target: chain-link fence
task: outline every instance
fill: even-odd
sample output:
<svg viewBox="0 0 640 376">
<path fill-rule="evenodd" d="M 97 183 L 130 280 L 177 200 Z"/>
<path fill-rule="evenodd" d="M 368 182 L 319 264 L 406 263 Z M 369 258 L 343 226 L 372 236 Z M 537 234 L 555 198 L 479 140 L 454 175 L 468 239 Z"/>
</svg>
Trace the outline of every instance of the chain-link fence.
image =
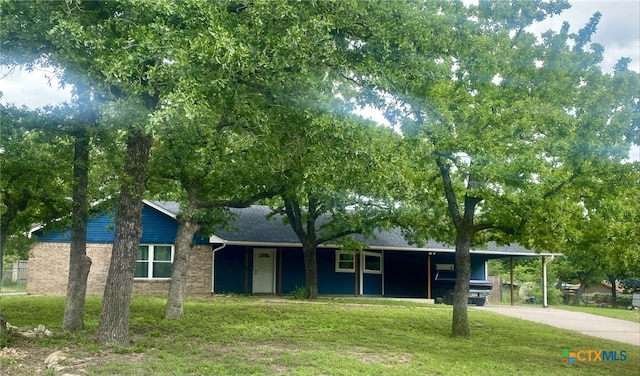
<svg viewBox="0 0 640 376">
<path fill-rule="evenodd" d="M 28 273 L 27 261 L 21 260 L 13 263 L 10 267 L 3 270 L 2 273 L 2 277 L 0 281 L 0 293 L 4 294 L 21 293 L 26 293 L 26 285 Z"/>
</svg>

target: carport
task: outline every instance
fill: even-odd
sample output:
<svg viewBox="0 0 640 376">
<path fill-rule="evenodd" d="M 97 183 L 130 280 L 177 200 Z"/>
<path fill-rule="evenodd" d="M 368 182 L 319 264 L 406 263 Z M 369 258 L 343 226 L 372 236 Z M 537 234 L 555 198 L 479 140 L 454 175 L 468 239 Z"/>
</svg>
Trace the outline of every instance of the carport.
<svg viewBox="0 0 640 376">
<path fill-rule="evenodd" d="M 510 283 L 509 281 L 510 291 L 510 305 L 514 305 L 515 301 L 513 287 L 514 289 L 514 280 L 513 263 L 514 259 L 523 258 L 535 258 L 539 257 L 541 260 L 541 274 L 543 297 L 542 307 L 548 307 L 548 294 L 547 271 L 547 265 L 557 257 L 562 256 L 562 253 L 539 252 L 539 253 L 525 248 L 518 245 L 498 246 L 490 244 L 489 248 L 485 250 L 472 250 L 471 252 L 478 254 L 486 254 L 492 259 L 504 259 L 508 257 L 509 261 Z"/>
</svg>

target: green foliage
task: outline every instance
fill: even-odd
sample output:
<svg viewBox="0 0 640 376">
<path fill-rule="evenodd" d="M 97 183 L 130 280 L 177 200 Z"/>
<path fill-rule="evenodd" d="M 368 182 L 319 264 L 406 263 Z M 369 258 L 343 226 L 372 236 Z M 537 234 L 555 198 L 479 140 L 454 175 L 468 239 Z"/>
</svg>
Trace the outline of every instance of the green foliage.
<svg viewBox="0 0 640 376">
<path fill-rule="evenodd" d="M 538 258 L 529 258 L 527 259 L 514 259 L 514 267 L 513 269 L 515 290 L 514 294 L 522 293 L 521 299 L 535 297 L 537 303 L 543 302 L 541 260 Z M 562 262 L 562 258 L 557 258 L 547 263 L 547 303 L 550 305 L 557 305 L 563 303 L 563 298 L 562 291 L 555 286 L 558 279 L 557 273 L 560 268 L 559 264 Z M 489 260 L 489 271 L 491 275 L 499 276 L 504 284 L 510 282 L 509 260 L 506 259 Z M 510 301 L 510 296 L 502 296 L 505 303 Z"/>
<path fill-rule="evenodd" d="M 362 252 L 367 248 L 367 244 L 356 240 L 349 236 L 347 236 L 336 240 L 335 244 L 339 246 L 343 250 L 354 254 L 358 254 Z"/>
<path fill-rule="evenodd" d="M 577 284 L 584 283 L 588 285 L 591 285 L 602 282 L 606 277 L 602 271 L 593 271 L 597 269 L 598 265 L 588 260 L 580 260 L 574 261 L 570 254 L 569 256 L 560 258 L 554 268 L 555 269 L 558 281 L 573 284 Z"/>
<path fill-rule="evenodd" d="M 567 2 L 532 3 L 484 2 L 477 7 L 437 4 L 438 12 L 411 17 L 403 14 L 410 21 L 422 16 L 424 28 L 410 22 L 387 40 L 373 36 L 360 48 L 355 48 L 349 53 L 367 62 L 358 68 L 371 73 L 357 82 L 366 87 L 374 87 L 389 99 L 380 101 L 379 106 L 394 123 L 401 124 L 410 144 L 414 148 L 416 189 L 414 197 L 418 209 L 408 208 L 417 218 L 416 223 L 423 226 L 423 236 L 453 243 L 467 197 L 475 204 L 475 242 L 493 239 L 502 242 L 517 241 L 528 247 L 561 251 L 573 235 L 573 223 L 582 215 L 579 203 L 586 187 L 594 184 L 604 188 L 603 182 L 585 181 L 610 169 L 606 161 L 617 164 L 627 156 L 630 140 L 626 135 L 634 126 L 635 108 L 628 98 L 638 98 L 637 74 L 603 74 L 596 65 L 601 60 L 602 50 L 596 45 L 586 46 L 597 22 L 597 16 L 577 34 L 547 32 L 542 43 L 535 43 L 535 36 L 523 30 L 527 25 L 559 12 L 568 6 Z M 433 32 L 448 23 L 456 25 L 445 31 Z M 450 217 L 448 222 L 442 222 L 443 214 Z M 449 41 L 446 48 L 440 44 L 444 40 Z M 439 185 L 446 176 L 448 183 Z"/>
<path fill-rule="evenodd" d="M 587 298 L 590 304 L 592 303 L 598 305 L 612 305 L 613 303 L 611 294 L 595 293 L 589 295 Z M 616 294 L 617 306 L 624 308 L 631 305 L 632 301 L 632 294 Z"/>
<path fill-rule="evenodd" d="M 293 291 L 291 295 L 294 300 L 310 300 L 312 299 L 312 295 L 310 291 L 307 288 L 303 287 L 296 287 L 294 291 Z"/>
<path fill-rule="evenodd" d="M 626 308 L 632 305 L 632 301 L 633 295 L 631 294 L 618 294 L 617 297 L 617 302 L 618 306 Z"/>
<path fill-rule="evenodd" d="M 15 335 L 16 334 L 8 332 L 5 327 L 1 328 L 0 329 L 0 349 L 3 349 L 8 346 L 11 342 Z M 6 319 L 4 315 L 2 315 L 0 322 L 4 325 L 6 321 Z M 1 362 L 3 359 L 0 359 Z"/>
<path fill-rule="evenodd" d="M 10 264 L 16 260 L 27 260 L 29 257 L 30 248 L 37 239 L 35 236 L 29 237 L 24 234 L 13 234 L 8 236 L 4 245 L 3 254 L 4 260 Z"/>
<path fill-rule="evenodd" d="M 547 305 L 559 305 L 563 303 L 563 294 L 561 290 L 555 287 L 550 283 L 547 287 Z M 529 297 L 535 297 L 537 302 L 543 303 L 543 291 L 541 283 L 534 283 L 528 290 L 527 288 L 526 295 Z"/>
<path fill-rule="evenodd" d="M 603 303 L 607 304 L 611 304 L 612 303 L 611 299 L 611 295 L 609 294 L 608 294 L 595 293 L 590 295 L 590 301 L 592 301 L 597 304 Z"/>
<path fill-rule="evenodd" d="M 24 252 L 22 237 L 35 223 L 63 225 L 54 220 L 63 217 L 70 209 L 71 204 L 67 198 L 70 194 L 71 159 L 67 156 L 72 155 L 70 138 L 62 132 L 47 131 L 47 126 L 54 127 L 59 124 L 58 120 L 67 115 L 67 111 L 59 109 L 45 109 L 38 111 L 31 111 L 25 108 L 18 108 L 2 104 L 0 108 L 0 116 L 2 120 L 2 132 L 0 132 L 0 154 L 2 154 L 2 174 L 0 174 L 0 215 L 2 219 L 0 226 L 0 256 L 6 242 L 11 238 L 11 252 Z"/>
</svg>

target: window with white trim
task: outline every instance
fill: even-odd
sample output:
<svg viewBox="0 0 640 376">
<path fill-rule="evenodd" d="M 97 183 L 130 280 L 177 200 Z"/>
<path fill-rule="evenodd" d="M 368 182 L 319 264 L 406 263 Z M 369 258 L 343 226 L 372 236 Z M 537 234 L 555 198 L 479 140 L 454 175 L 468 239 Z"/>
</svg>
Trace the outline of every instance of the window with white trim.
<svg viewBox="0 0 640 376">
<path fill-rule="evenodd" d="M 140 245 L 138 250 L 134 278 L 145 279 L 167 279 L 171 277 L 171 266 L 174 255 L 174 249 L 173 245 Z"/>
<path fill-rule="evenodd" d="M 382 254 L 369 252 L 364 252 L 363 257 L 363 272 L 371 274 L 382 274 Z"/>
<path fill-rule="evenodd" d="M 354 254 L 350 252 L 341 251 L 336 249 L 335 266 L 335 272 L 354 272 L 354 267 L 355 263 Z"/>
</svg>

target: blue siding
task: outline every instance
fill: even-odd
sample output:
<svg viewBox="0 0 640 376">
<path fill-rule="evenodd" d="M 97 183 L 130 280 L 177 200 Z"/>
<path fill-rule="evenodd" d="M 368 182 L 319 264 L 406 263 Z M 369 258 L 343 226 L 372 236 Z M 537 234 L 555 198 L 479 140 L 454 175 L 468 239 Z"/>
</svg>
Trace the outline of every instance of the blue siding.
<svg viewBox="0 0 640 376">
<path fill-rule="evenodd" d="M 87 224 L 87 243 L 113 243 L 115 229 L 112 214 L 106 214 L 89 220 Z M 45 229 L 36 231 L 34 235 L 42 242 L 70 242 L 71 232 L 71 227 L 67 227 L 63 230 L 58 230 L 47 233 Z"/>
<path fill-rule="evenodd" d="M 375 274 L 363 273 L 363 295 L 382 295 L 382 274 Z"/>
<path fill-rule="evenodd" d="M 173 244 L 177 234 L 177 221 L 174 219 L 154 209 L 144 205 L 142 211 L 142 224 L 143 230 L 140 242 L 144 244 Z"/>
<path fill-rule="evenodd" d="M 385 295 L 392 297 L 427 297 L 426 269 L 427 261 L 427 254 L 423 252 L 397 251 L 387 251 L 384 255 L 384 273 Z"/>
<path fill-rule="evenodd" d="M 243 247 L 228 246 L 216 252 L 215 257 L 215 271 L 214 275 L 215 293 L 236 293 L 241 294 L 245 293 L 245 258 L 250 249 Z M 249 257 L 249 263 L 252 263 L 251 257 Z M 248 280 L 250 288 L 252 282 Z"/>
<path fill-rule="evenodd" d="M 335 249 L 318 249 L 317 253 L 318 269 L 318 294 L 354 294 L 354 273 L 335 272 Z"/>
<path fill-rule="evenodd" d="M 427 297 L 427 254 L 423 252 L 399 251 L 387 251 L 384 256 L 384 272 L 385 296 L 396 297 Z M 440 253 L 435 255 L 431 259 L 432 297 L 441 296 L 444 290 L 450 287 L 434 280 L 436 275 L 436 264 L 455 264 L 454 254 L 450 253 Z M 486 255 L 471 255 L 471 279 L 484 279 Z M 363 287 L 367 288 L 366 283 Z"/>
<path fill-rule="evenodd" d="M 33 235 L 37 237 L 38 241 L 47 242 L 70 242 L 70 229 L 68 226 L 65 230 L 61 230 L 52 232 L 45 232 L 42 230 L 37 230 Z"/>
<path fill-rule="evenodd" d="M 304 259 L 302 250 L 295 248 L 283 248 L 278 250 L 278 257 L 282 256 L 282 281 L 281 286 L 278 280 L 276 285 L 282 289 L 281 293 L 286 295 L 292 293 L 297 288 L 305 286 L 305 280 Z M 280 263 L 278 258 L 276 262 L 279 268 Z M 280 275 L 279 269 L 277 275 Z"/>
<path fill-rule="evenodd" d="M 144 244 L 173 244 L 177 233 L 177 224 L 176 220 L 146 205 L 143 205 L 142 214 L 142 237 L 140 242 Z M 87 243 L 114 243 L 115 225 L 114 221 L 115 213 L 101 215 L 95 218 L 90 219 L 87 224 Z M 44 229 L 36 231 L 34 235 L 42 242 L 70 242 L 71 231 L 71 227 L 67 227 L 63 230 L 58 230 L 46 233 Z M 194 244 L 209 244 L 207 237 L 203 237 L 196 235 L 194 238 Z"/>
<path fill-rule="evenodd" d="M 427 294 L 427 256 L 426 252 L 400 251 L 386 251 L 383 258 L 383 275 L 377 274 L 363 273 L 363 294 L 368 295 L 382 295 L 382 284 L 384 280 L 384 295 L 391 297 L 414 297 L 425 298 Z M 245 254 L 248 255 L 248 270 L 252 270 L 253 256 L 253 248 L 228 246 L 216 253 L 215 264 L 215 293 L 231 292 L 241 294 L 245 292 Z M 354 295 L 354 273 L 335 272 L 335 249 L 317 249 L 318 271 L 318 285 L 319 295 Z M 286 295 L 291 293 L 298 287 L 303 287 L 305 283 L 304 263 L 302 249 L 298 248 L 278 248 L 276 263 L 276 291 Z M 454 255 L 450 253 L 441 253 L 431 257 L 432 297 L 442 296 L 445 290 L 451 289 L 453 286 L 435 281 L 436 272 L 435 265 L 454 263 Z M 484 256 L 472 256 L 472 279 L 484 279 Z M 251 293 L 252 283 L 252 273 L 247 273 L 246 278 L 248 293 Z M 280 273 L 280 257 L 282 257 L 282 281 L 279 281 Z"/>
<path fill-rule="evenodd" d="M 99 217 L 93 220 L 89 220 L 87 224 L 87 243 L 113 243 L 115 231 L 115 227 L 113 219 L 115 214 L 106 214 Z"/>
</svg>

